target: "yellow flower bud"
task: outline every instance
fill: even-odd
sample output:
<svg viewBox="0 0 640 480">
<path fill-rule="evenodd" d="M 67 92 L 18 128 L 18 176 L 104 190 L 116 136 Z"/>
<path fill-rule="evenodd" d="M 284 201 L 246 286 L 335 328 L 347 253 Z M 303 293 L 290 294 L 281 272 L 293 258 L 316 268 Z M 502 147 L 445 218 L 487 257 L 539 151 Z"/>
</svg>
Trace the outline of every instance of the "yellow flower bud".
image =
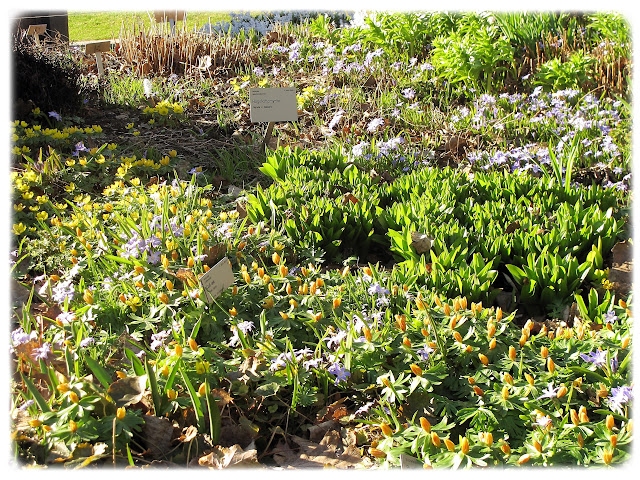
<svg viewBox="0 0 640 480">
<path fill-rule="evenodd" d="M 618 435 L 614 434 L 610 436 L 610 441 L 612 448 L 615 448 L 617 445 L 617 436 Z"/>
<path fill-rule="evenodd" d="M 513 385 L 513 378 L 511 374 L 507 372 L 507 373 L 504 374 L 503 381 L 508 384 L 511 385 Z"/>
<path fill-rule="evenodd" d="M 176 345 L 174 351 L 174 352 L 177 357 L 181 357 L 183 353 L 183 347 L 180 345 Z"/>
<path fill-rule="evenodd" d="M 576 409 L 571 409 L 570 412 L 570 417 L 573 424 L 577 426 L 580 422 L 579 420 L 578 413 L 574 410 Z"/>
<path fill-rule="evenodd" d="M 70 390 L 70 385 L 69 387 L 68 383 L 60 383 L 62 384 L 58 384 L 56 388 L 61 393 L 65 393 Z"/>
<path fill-rule="evenodd" d="M 281 258 L 277 251 L 272 254 L 272 260 L 275 265 L 279 265 Z"/>
<path fill-rule="evenodd" d="M 577 442 L 580 448 L 582 448 L 584 445 L 584 439 L 582 435 L 582 433 L 578 433 L 577 440 Z"/>
<path fill-rule="evenodd" d="M 422 371 L 421 367 L 414 363 L 415 364 L 411 364 L 410 367 L 413 373 L 417 376 L 421 377 L 423 372 Z"/>
<path fill-rule="evenodd" d="M 236 307 L 232 307 L 229 311 L 230 315 L 234 317 L 237 316 L 237 311 Z"/>
<path fill-rule="evenodd" d="M 626 349 L 629 345 L 630 341 L 630 338 L 627 334 L 622 340 L 621 347 L 622 349 Z"/>
<path fill-rule="evenodd" d="M 177 398 L 177 393 L 176 391 L 172 389 L 168 389 L 166 393 L 167 393 L 167 395 L 168 399 L 173 401 L 174 400 Z"/>
<path fill-rule="evenodd" d="M 547 367 L 550 373 L 553 373 L 555 370 L 555 364 L 552 358 L 550 356 L 547 361 Z"/>
<path fill-rule="evenodd" d="M 534 447 L 539 453 L 542 452 L 542 446 L 538 440 L 536 439 L 533 440 L 533 445 Z"/>
<path fill-rule="evenodd" d="M 496 311 L 496 320 L 499 321 L 503 318 L 503 313 L 501 308 L 499 306 Z"/>
<path fill-rule="evenodd" d="M 168 304 L 169 298 L 166 293 L 163 292 L 158 295 L 158 300 L 164 304 Z"/>
<path fill-rule="evenodd" d="M 120 407 L 117 409 L 116 416 L 118 420 L 122 420 L 124 419 L 126 415 L 126 411 L 125 407 Z"/>
<path fill-rule="evenodd" d="M 72 390 L 69 394 L 69 398 L 73 403 L 77 403 L 79 402 L 79 398 L 77 394 L 73 391 Z"/>
<path fill-rule="evenodd" d="M 444 312 L 446 316 L 450 315 L 451 311 L 451 309 L 447 302 L 446 304 L 445 302 L 443 309 Z"/>
<path fill-rule="evenodd" d="M 561 398 L 567 394 L 568 390 L 566 386 L 562 385 L 558 391 L 557 394 L 557 398 Z"/>
<path fill-rule="evenodd" d="M 119 371 L 116 371 L 116 376 L 120 379 L 122 379 L 127 378 L 127 374 L 125 372 L 121 371 L 117 370 Z"/>
<path fill-rule="evenodd" d="M 509 444 L 506 442 L 504 442 L 500 447 L 503 453 L 507 455 L 508 455 L 512 452 L 511 451 Z"/>
<path fill-rule="evenodd" d="M 473 389 L 475 393 L 479 396 L 483 396 L 484 395 L 484 391 L 479 387 L 476 385 L 474 385 Z"/>
<path fill-rule="evenodd" d="M 365 338 L 368 342 L 371 342 L 372 338 L 372 334 L 370 330 L 366 325 L 363 329 Z"/>
<path fill-rule="evenodd" d="M 547 347 L 546 346 L 542 346 L 540 352 L 541 357 L 544 359 L 545 359 L 548 357 L 549 351 Z"/>
<path fill-rule="evenodd" d="M 403 343 L 407 348 L 411 348 L 412 344 L 409 338 L 405 336 L 404 338 L 403 336 Z"/>
<path fill-rule="evenodd" d="M 369 452 L 373 457 L 378 458 L 382 458 L 386 457 L 386 453 L 376 448 L 372 448 L 369 448 Z"/>
<path fill-rule="evenodd" d="M 203 396 L 206 394 L 206 387 L 205 383 L 201 383 L 198 389 L 198 395 Z"/>
<path fill-rule="evenodd" d="M 603 462 L 608 465 L 611 463 L 613 455 L 613 452 L 608 449 L 605 448 L 603 452 Z"/>
<path fill-rule="evenodd" d="M 534 384 L 534 380 L 533 376 L 528 373 L 525 373 L 525 378 L 530 385 L 533 386 Z"/>
<path fill-rule="evenodd" d="M 493 436 L 491 432 L 487 432 L 485 436 L 484 440 L 487 446 L 491 446 L 493 443 Z"/>
<path fill-rule="evenodd" d="M 462 342 L 462 338 L 461 334 L 457 331 L 454 331 L 453 336 L 455 339 L 457 341 L 461 343 Z"/>
<path fill-rule="evenodd" d="M 75 433 L 77 430 L 78 426 L 76 422 L 72 420 L 69 421 L 69 426 L 71 433 Z"/>
<path fill-rule="evenodd" d="M 341 298 L 334 298 L 332 304 L 332 306 L 334 310 L 338 308 L 341 304 Z"/>
<path fill-rule="evenodd" d="M 393 431 L 389 425 L 385 423 L 383 423 L 382 425 L 381 423 L 381 428 L 382 432 L 385 436 L 389 437 L 393 435 Z"/>
<path fill-rule="evenodd" d="M 515 361 L 516 359 L 516 351 L 514 347 L 513 346 L 509 346 L 508 353 L 510 360 Z"/>
<path fill-rule="evenodd" d="M 531 455 L 527 453 L 528 454 L 522 454 L 524 455 L 520 456 L 517 462 L 519 466 L 520 465 L 526 463 L 530 460 L 531 456 Z"/>
<path fill-rule="evenodd" d="M 497 343 L 495 338 L 492 338 L 489 344 L 489 349 L 491 350 L 495 349 Z"/>
<path fill-rule="evenodd" d="M 42 425 L 42 421 L 38 419 L 32 419 L 34 420 L 29 420 L 28 423 L 30 426 L 36 428 Z"/>
<path fill-rule="evenodd" d="M 197 343 L 193 338 L 189 337 L 188 342 L 189 346 L 193 351 L 197 351 L 198 349 L 199 348 Z"/>
<path fill-rule="evenodd" d="M 491 338 L 495 335 L 496 331 L 496 325 L 492 322 L 488 324 L 487 331 L 488 337 Z"/>
<path fill-rule="evenodd" d="M 507 385 L 504 385 L 501 392 L 501 395 L 504 401 L 508 399 L 510 394 L 509 389 Z"/>
<path fill-rule="evenodd" d="M 469 451 L 470 450 L 470 446 L 467 438 L 464 435 L 460 441 L 460 451 L 464 454 L 466 455 Z"/>
</svg>

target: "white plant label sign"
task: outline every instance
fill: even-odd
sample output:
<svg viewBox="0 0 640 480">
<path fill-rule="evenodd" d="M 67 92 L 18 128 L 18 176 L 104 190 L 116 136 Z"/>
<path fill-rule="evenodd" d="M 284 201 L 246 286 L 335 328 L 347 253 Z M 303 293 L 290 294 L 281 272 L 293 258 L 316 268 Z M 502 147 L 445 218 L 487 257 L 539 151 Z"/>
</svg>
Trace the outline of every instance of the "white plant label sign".
<svg viewBox="0 0 640 480">
<path fill-rule="evenodd" d="M 277 122 L 298 121 L 296 91 L 295 87 L 282 87 L 280 88 L 253 88 L 249 90 L 250 116 L 251 123 L 266 122 Z"/>
<path fill-rule="evenodd" d="M 231 264 L 228 258 L 224 257 L 214 266 L 202 276 L 199 280 L 202 287 L 205 299 L 209 304 L 225 290 L 234 283 L 234 278 Z"/>
</svg>

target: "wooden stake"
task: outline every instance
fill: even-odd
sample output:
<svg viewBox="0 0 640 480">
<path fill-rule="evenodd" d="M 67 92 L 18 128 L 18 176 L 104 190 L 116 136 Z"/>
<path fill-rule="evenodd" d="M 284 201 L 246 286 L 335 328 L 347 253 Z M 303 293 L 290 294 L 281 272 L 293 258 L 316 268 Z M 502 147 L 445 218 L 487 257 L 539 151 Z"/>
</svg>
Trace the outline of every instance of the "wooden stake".
<svg viewBox="0 0 640 480">
<path fill-rule="evenodd" d="M 87 43 L 85 47 L 85 54 L 95 54 L 96 59 L 96 63 L 98 70 L 98 76 L 101 77 L 103 76 L 104 70 L 102 59 L 102 52 L 109 52 L 111 49 L 111 41 L 102 41 L 96 42 Z"/>
<path fill-rule="evenodd" d="M 269 141 L 272 135 L 272 133 L 275 123 L 276 122 L 272 121 L 268 123 L 268 125 L 267 130 L 265 136 L 263 144 L 263 151 L 267 148 Z"/>
</svg>

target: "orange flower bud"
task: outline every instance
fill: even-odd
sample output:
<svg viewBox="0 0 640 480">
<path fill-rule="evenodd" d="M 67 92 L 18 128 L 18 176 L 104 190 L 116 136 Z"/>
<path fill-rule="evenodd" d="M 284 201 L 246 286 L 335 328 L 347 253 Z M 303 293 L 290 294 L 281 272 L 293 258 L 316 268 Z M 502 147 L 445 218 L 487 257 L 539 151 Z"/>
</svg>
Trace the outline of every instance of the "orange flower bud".
<svg viewBox="0 0 640 480">
<path fill-rule="evenodd" d="M 580 448 L 582 448 L 584 445 L 584 439 L 581 433 L 578 433 L 577 440 L 577 442 Z"/>
<path fill-rule="evenodd" d="M 181 357 L 183 353 L 183 347 L 180 345 L 176 345 L 174 351 L 174 352 L 177 357 Z"/>
<path fill-rule="evenodd" d="M 126 411 L 125 407 L 120 407 L 117 409 L 116 416 L 118 420 L 122 420 L 124 419 L 126 415 Z"/>
<path fill-rule="evenodd" d="M 279 269 L 279 273 L 281 277 L 286 277 L 288 274 L 288 268 L 284 265 L 280 265 Z"/>
<path fill-rule="evenodd" d="M 160 293 L 158 296 L 158 300 L 164 304 L 168 304 L 169 298 L 166 293 Z"/>
<path fill-rule="evenodd" d="M 615 448 L 617 445 L 617 436 L 618 435 L 614 434 L 610 436 L 610 442 L 612 447 Z"/>
<path fill-rule="evenodd" d="M 341 298 L 334 298 L 332 304 L 332 306 L 334 310 L 338 308 L 341 304 Z"/>
<path fill-rule="evenodd" d="M 443 305 L 438 295 L 434 296 L 434 300 L 436 304 L 438 307 L 442 307 Z"/>
<path fill-rule="evenodd" d="M 489 344 L 489 349 L 491 350 L 495 349 L 497 343 L 495 338 L 492 338 Z"/>
<path fill-rule="evenodd" d="M 167 393 L 167 395 L 168 399 L 173 401 L 174 400 L 177 398 L 177 393 L 176 391 L 172 389 L 168 389 L 166 393 Z"/>
<path fill-rule="evenodd" d="M 444 441 L 446 448 L 451 452 L 455 451 L 455 445 L 449 438 L 445 438 Z"/>
<path fill-rule="evenodd" d="M 504 385 L 501 392 L 501 395 L 504 401 L 508 399 L 510 394 L 509 389 L 507 385 Z"/>
<path fill-rule="evenodd" d="M 439 447 L 440 447 L 441 443 L 441 439 L 439 437 L 436 432 L 431 432 L 431 441 L 434 446 Z"/>
<path fill-rule="evenodd" d="M 54 274 L 53 273 L 50 277 L 51 282 L 56 282 L 60 280 L 60 277 L 58 275 Z"/>
<path fill-rule="evenodd" d="M 69 423 L 69 427 L 71 432 L 74 433 L 77 431 L 78 426 L 76 422 L 72 420 L 70 420 Z"/>
<path fill-rule="evenodd" d="M 487 329 L 487 333 L 489 338 L 491 338 L 495 335 L 496 331 L 496 325 L 493 323 L 489 323 Z"/>
<path fill-rule="evenodd" d="M 536 439 L 533 440 L 533 445 L 537 452 L 538 450 L 539 454 L 542 450 L 542 446 L 538 440 Z"/>
<path fill-rule="evenodd" d="M 613 415 L 607 415 L 605 422 L 605 425 L 607 429 L 611 431 L 615 426 L 615 421 Z"/>
<path fill-rule="evenodd" d="M 72 391 L 69 394 L 69 398 L 73 403 L 77 403 L 79 402 L 79 398 L 76 392 Z"/>
<path fill-rule="evenodd" d="M 446 304 L 445 302 L 443 309 L 445 315 L 450 315 L 451 311 L 451 309 L 447 302 Z"/>
<path fill-rule="evenodd" d="M 460 306 L 460 302 L 458 298 L 455 298 L 453 302 L 453 311 L 457 311 L 456 312 L 461 309 Z"/>
<path fill-rule="evenodd" d="M 553 373 L 555 370 L 555 364 L 552 358 L 550 356 L 547 361 L 547 367 L 550 373 Z"/>
<path fill-rule="evenodd" d="M 369 342 L 371 342 L 372 338 L 372 334 L 370 330 L 366 325 L 363 330 L 364 332 L 365 339 Z"/>
<path fill-rule="evenodd" d="M 36 428 L 42 425 L 42 421 L 38 419 L 32 419 L 34 420 L 29 420 L 28 422 L 30 426 Z"/>
<path fill-rule="evenodd" d="M 454 330 L 457 324 L 457 316 L 453 317 L 452 316 L 449 327 Z"/>
<path fill-rule="evenodd" d="M 281 260 L 281 258 L 277 251 L 272 254 L 272 260 L 275 265 L 279 265 Z"/>
<path fill-rule="evenodd" d="M 557 398 L 561 398 L 567 394 L 568 390 L 566 386 L 562 385 L 559 389 L 557 393 Z"/>
<path fill-rule="evenodd" d="M 468 381 L 470 385 L 475 385 L 476 382 L 474 378 L 472 377 L 468 377 Z"/>
<path fill-rule="evenodd" d="M 206 385 L 205 383 L 201 383 L 198 389 L 198 395 L 203 396 L 206 394 Z"/>
<path fill-rule="evenodd" d="M 484 391 L 479 387 L 476 385 L 474 385 L 473 389 L 475 393 L 479 396 L 483 396 L 484 395 Z"/>
<path fill-rule="evenodd" d="M 421 332 L 424 337 L 427 338 L 429 335 L 429 333 L 427 329 L 425 328 L 421 328 Z"/>
<path fill-rule="evenodd" d="M 514 347 L 513 346 L 509 346 L 508 353 L 510 360 L 515 361 L 516 359 L 516 351 Z"/>
<path fill-rule="evenodd" d="M 369 452 L 373 457 L 378 458 L 384 458 L 386 457 L 386 453 L 376 448 L 372 448 L 369 448 Z"/>
<path fill-rule="evenodd" d="M 471 353 L 472 351 L 473 350 L 471 345 L 467 345 L 465 348 L 465 352 L 467 353 Z"/>
<path fill-rule="evenodd" d="M 424 417 L 420 417 L 420 423 L 421 427 L 425 432 L 430 433 L 431 431 L 431 425 L 429 421 Z"/>
<path fill-rule="evenodd" d="M 503 318 L 503 313 L 501 308 L 499 306 L 496 311 L 496 320 L 499 321 Z"/>
<path fill-rule="evenodd" d="M 290 316 L 286 313 L 281 311 L 279 312 L 278 312 L 282 319 L 287 320 L 289 317 Z"/>
<path fill-rule="evenodd" d="M 116 376 L 120 379 L 127 378 L 127 374 L 125 372 L 121 371 L 117 370 L 119 371 L 116 371 Z"/>
<path fill-rule="evenodd" d="M 406 316 L 404 315 L 396 315 L 395 317 L 398 327 L 402 332 L 406 331 Z"/>
<path fill-rule="evenodd" d="M 410 365 L 411 371 L 417 376 L 421 377 L 423 372 L 422 373 L 422 369 L 415 363 Z"/>
<path fill-rule="evenodd" d="M 298 306 L 298 302 L 294 299 L 290 299 L 289 301 L 290 305 L 294 308 L 297 308 Z"/>
<path fill-rule="evenodd" d="M 622 349 L 626 349 L 629 345 L 630 341 L 630 337 L 629 336 L 625 336 L 622 340 L 621 347 Z"/>
<path fill-rule="evenodd" d="M 580 422 L 579 420 L 578 413 L 574 410 L 576 409 L 571 409 L 570 412 L 570 417 L 573 424 L 577 426 Z"/>
<path fill-rule="evenodd" d="M 478 356 L 479 359 L 484 366 L 487 366 L 489 362 L 488 357 L 485 355 L 481 353 L 479 353 Z"/>
<path fill-rule="evenodd" d="M 460 308 L 464 310 L 465 309 L 467 308 L 467 304 L 468 305 L 466 296 L 465 296 L 460 299 Z"/>
<path fill-rule="evenodd" d="M 528 373 L 525 373 L 525 378 L 530 385 L 533 386 L 534 384 L 534 380 L 533 376 Z"/>
<path fill-rule="evenodd" d="M 411 348 L 412 345 L 411 342 L 407 336 L 403 337 L 403 343 L 407 348 Z"/>
<path fill-rule="evenodd" d="M 172 260 L 176 261 L 178 258 L 178 254 L 176 250 L 174 250 L 171 252 L 171 256 Z"/>
<path fill-rule="evenodd" d="M 523 333 L 520 338 L 519 341 L 519 346 L 522 348 L 526 343 L 528 339 L 528 337 L 527 335 Z"/>
<path fill-rule="evenodd" d="M 289 283 L 286 284 L 285 290 L 288 295 L 291 295 L 293 290 L 291 284 Z"/>
<path fill-rule="evenodd" d="M 504 454 L 508 455 L 512 452 L 511 451 L 509 444 L 505 442 L 505 443 L 502 444 L 500 448 Z"/>
<path fill-rule="evenodd" d="M 454 331 L 453 336 L 456 341 L 461 342 L 462 342 L 462 338 L 461 334 L 457 331 Z"/>
<path fill-rule="evenodd" d="M 511 385 L 513 385 L 513 378 L 511 374 L 507 372 L 507 373 L 504 374 L 503 381 L 508 384 Z"/>
<path fill-rule="evenodd" d="M 487 432 L 489 433 L 486 433 L 484 440 L 487 446 L 491 446 L 493 443 L 493 436 L 491 432 Z"/>
<path fill-rule="evenodd" d="M 189 346 L 192 351 L 197 351 L 199 347 L 197 343 L 193 338 L 189 337 L 188 342 Z"/>
<path fill-rule="evenodd" d="M 526 463 L 530 460 L 531 456 L 531 455 L 527 453 L 519 457 L 518 462 L 517 460 L 518 465 L 520 465 Z"/>
<path fill-rule="evenodd" d="M 613 455 L 613 452 L 605 448 L 603 452 L 603 462 L 608 465 L 611 463 Z"/>
<path fill-rule="evenodd" d="M 542 346 L 540 352 L 541 357 L 544 359 L 545 359 L 548 357 L 549 351 L 547 347 L 546 346 Z"/>
<path fill-rule="evenodd" d="M 393 431 L 391 427 L 388 424 L 384 423 L 380 425 L 382 432 L 385 436 L 389 437 L 393 435 Z"/>
</svg>

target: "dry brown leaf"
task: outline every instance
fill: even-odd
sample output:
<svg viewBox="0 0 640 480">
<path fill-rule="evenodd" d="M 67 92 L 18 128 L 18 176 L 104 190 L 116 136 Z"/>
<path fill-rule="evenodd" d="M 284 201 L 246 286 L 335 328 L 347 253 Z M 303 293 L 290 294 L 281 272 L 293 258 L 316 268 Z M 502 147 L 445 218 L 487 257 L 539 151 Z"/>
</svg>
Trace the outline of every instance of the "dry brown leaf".
<svg viewBox="0 0 640 480">
<path fill-rule="evenodd" d="M 150 456 L 155 459 L 159 459 L 164 457 L 166 453 L 170 451 L 171 447 L 174 429 L 170 420 L 152 415 L 144 415 L 144 423 L 142 426 L 142 438 L 145 446 Z"/>
<path fill-rule="evenodd" d="M 357 448 L 351 447 L 347 447 L 342 453 L 338 453 L 333 445 L 328 446 L 315 443 L 294 435 L 290 437 L 299 447 L 299 451 L 296 452 L 284 444 L 280 443 L 276 454 L 274 454 L 274 459 L 279 466 L 290 468 L 313 468 L 332 467 L 342 469 L 347 469 L 354 468 L 362 462 L 362 459 Z"/>
<path fill-rule="evenodd" d="M 259 466 L 257 459 L 257 450 L 253 442 L 248 446 L 246 451 L 242 449 L 239 445 L 234 445 L 228 448 L 226 447 L 216 446 L 210 453 L 191 462 L 190 465 L 197 465 L 215 469 L 222 469 L 234 467 L 240 467 L 245 468 L 255 466 Z"/>
<path fill-rule="evenodd" d="M 431 248 L 433 244 L 434 239 L 425 234 L 422 234 L 418 232 L 411 232 L 412 245 L 416 251 L 416 253 L 420 254 L 428 252 Z"/>
</svg>

